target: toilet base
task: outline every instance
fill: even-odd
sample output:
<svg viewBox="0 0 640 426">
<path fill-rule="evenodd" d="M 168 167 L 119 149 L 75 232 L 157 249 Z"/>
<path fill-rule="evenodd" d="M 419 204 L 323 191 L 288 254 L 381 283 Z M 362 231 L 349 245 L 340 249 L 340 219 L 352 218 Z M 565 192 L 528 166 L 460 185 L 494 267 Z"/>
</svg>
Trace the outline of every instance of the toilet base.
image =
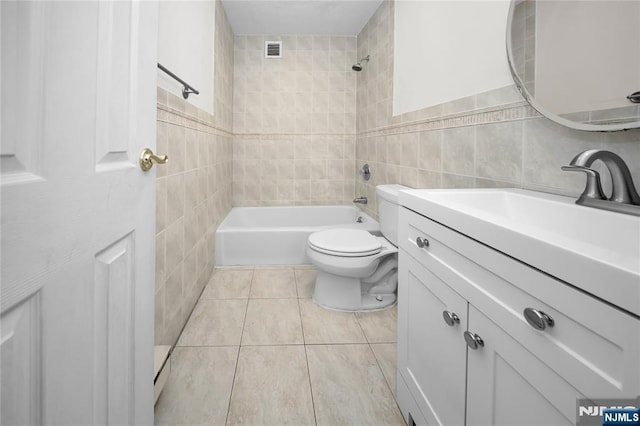
<svg viewBox="0 0 640 426">
<path fill-rule="evenodd" d="M 368 282 L 364 279 L 340 276 L 319 270 L 317 277 L 313 297 L 315 303 L 327 309 L 352 312 L 381 310 L 394 306 L 397 298 L 394 291 L 397 287 L 397 274 L 395 270 L 390 272 L 374 283 Z"/>
</svg>

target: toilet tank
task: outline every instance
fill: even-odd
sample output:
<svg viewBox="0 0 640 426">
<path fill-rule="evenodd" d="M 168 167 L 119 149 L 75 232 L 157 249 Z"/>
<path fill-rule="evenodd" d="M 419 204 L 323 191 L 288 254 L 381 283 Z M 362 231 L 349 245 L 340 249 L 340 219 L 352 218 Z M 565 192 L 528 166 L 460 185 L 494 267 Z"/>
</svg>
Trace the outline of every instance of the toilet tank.
<svg viewBox="0 0 640 426">
<path fill-rule="evenodd" d="M 389 184 L 387 185 L 379 185 L 376 187 L 376 191 L 378 199 L 378 210 L 380 229 L 382 234 L 392 243 L 396 246 L 398 246 L 398 219 L 400 207 L 398 203 L 398 195 L 400 190 L 411 189 L 405 186 L 397 184 Z"/>
</svg>

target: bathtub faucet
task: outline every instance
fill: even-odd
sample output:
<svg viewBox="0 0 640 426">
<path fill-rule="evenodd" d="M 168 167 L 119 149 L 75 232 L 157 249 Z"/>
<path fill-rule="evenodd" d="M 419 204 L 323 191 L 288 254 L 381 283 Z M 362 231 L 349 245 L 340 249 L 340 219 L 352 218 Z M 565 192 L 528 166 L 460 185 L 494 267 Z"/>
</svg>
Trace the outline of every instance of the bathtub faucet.
<svg viewBox="0 0 640 426">
<path fill-rule="evenodd" d="M 368 202 L 366 197 L 362 196 L 360 197 L 358 197 L 354 198 L 353 203 L 366 204 Z"/>
</svg>

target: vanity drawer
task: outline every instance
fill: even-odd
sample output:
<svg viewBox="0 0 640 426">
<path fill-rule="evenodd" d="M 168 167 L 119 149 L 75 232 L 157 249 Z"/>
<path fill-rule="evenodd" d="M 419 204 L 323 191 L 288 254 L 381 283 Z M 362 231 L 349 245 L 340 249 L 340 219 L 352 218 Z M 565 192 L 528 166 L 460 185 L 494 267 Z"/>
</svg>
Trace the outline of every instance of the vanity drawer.
<svg viewBox="0 0 640 426">
<path fill-rule="evenodd" d="M 400 214 L 399 245 L 408 253 L 510 335 L 529 351 L 555 371 L 561 372 L 568 382 L 587 397 L 635 397 L 640 391 L 640 320 L 602 301 L 521 262 L 403 207 Z M 527 307 L 548 314 L 555 323 L 540 331 L 527 322 L 523 313 Z M 473 324 L 469 322 L 469 331 L 473 332 Z"/>
</svg>

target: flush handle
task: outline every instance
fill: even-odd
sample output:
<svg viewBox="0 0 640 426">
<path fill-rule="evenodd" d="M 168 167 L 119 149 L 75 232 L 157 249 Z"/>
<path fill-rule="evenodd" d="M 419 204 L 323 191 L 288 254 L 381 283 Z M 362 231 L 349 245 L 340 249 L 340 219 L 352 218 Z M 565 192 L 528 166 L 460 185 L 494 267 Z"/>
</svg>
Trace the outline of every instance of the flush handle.
<svg viewBox="0 0 640 426">
<path fill-rule="evenodd" d="M 151 149 L 145 148 L 141 153 L 139 162 L 140 166 L 143 171 L 147 171 L 151 169 L 154 164 L 164 164 L 168 162 L 168 156 L 166 155 L 159 156 L 155 155 Z"/>
<path fill-rule="evenodd" d="M 536 309 L 532 308 L 524 308 L 523 314 L 527 322 L 534 328 L 541 331 L 545 330 L 548 327 L 553 327 L 555 323 L 553 318 L 545 313 Z"/>
<path fill-rule="evenodd" d="M 454 313 L 446 310 L 441 313 L 446 324 L 450 326 L 453 326 L 460 323 L 460 321 L 459 317 Z"/>
<path fill-rule="evenodd" d="M 416 243 L 419 248 L 424 248 L 429 246 L 429 240 L 425 238 L 419 237 L 416 238 Z"/>
</svg>

